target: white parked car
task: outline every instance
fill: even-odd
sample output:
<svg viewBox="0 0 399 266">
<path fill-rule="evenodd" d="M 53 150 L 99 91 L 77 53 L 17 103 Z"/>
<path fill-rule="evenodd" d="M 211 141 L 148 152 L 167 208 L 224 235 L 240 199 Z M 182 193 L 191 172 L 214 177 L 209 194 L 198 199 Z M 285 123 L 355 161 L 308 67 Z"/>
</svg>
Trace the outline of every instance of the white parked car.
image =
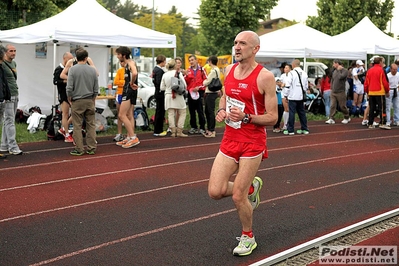
<svg viewBox="0 0 399 266">
<path fill-rule="evenodd" d="M 138 97 L 140 97 L 143 101 L 144 105 L 148 108 L 155 109 L 156 107 L 156 101 L 154 97 L 155 89 L 154 85 L 152 81 L 152 78 L 146 75 L 139 73 L 138 76 L 138 87 L 139 85 L 138 92 Z"/>
<path fill-rule="evenodd" d="M 145 107 L 153 109 L 157 108 L 156 107 L 156 102 L 154 96 L 155 92 L 155 88 L 151 78 L 147 74 L 139 73 L 138 76 L 138 97 L 142 99 L 143 102 Z M 139 98 L 137 101 L 137 105 L 141 105 Z M 109 79 L 111 79 L 111 73 L 109 73 Z"/>
</svg>

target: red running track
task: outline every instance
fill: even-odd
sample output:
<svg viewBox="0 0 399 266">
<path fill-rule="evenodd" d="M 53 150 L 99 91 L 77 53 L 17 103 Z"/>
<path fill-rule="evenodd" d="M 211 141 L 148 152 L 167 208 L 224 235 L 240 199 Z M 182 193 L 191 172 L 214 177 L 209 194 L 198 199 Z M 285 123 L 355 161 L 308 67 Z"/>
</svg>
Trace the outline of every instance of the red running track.
<svg viewBox="0 0 399 266">
<path fill-rule="evenodd" d="M 269 159 L 262 162 L 258 175 L 264 179 L 264 186 L 261 192 L 261 203 L 254 215 L 254 231 L 259 247 L 249 256 L 241 258 L 232 256 L 232 250 L 238 242 L 234 239 L 242 231 L 231 199 L 216 201 L 210 199 L 207 194 L 207 179 L 222 136 L 221 130 L 214 139 L 192 136 L 185 138 L 155 138 L 149 133 L 139 135 L 142 144 L 130 149 L 123 149 L 112 142 L 111 137 L 98 139 L 99 144 L 97 154 L 93 156 L 74 157 L 69 155 L 71 144 L 54 141 L 22 144 L 21 148 L 27 153 L 22 156 L 11 156 L 0 163 L 0 265 L 247 265 L 302 243 L 360 221 L 399 207 L 399 170 L 398 166 L 399 150 L 399 127 L 391 130 L 368 129 L 360 125 L 360 120 L 355 119 L 348 124 L 325 125 L 322 121 L 310 123 L 311 135 L 286 136 L 268 131 Z"/>
</svg>

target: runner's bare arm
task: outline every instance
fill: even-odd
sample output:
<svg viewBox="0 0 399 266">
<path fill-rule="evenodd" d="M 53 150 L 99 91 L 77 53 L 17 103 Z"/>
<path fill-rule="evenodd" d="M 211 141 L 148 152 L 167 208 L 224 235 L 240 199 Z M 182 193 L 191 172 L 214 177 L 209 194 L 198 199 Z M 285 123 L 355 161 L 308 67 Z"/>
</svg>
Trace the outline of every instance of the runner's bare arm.
<svg viewBox="0 0 399 266">
<path fill-rule="evenodd" d="M 128 62 L 130 71 L 130 85 L 132 89 L 136 89 L 139 87 L 134 83 L 136 79 L 138 74 L 136 65 L 134 61 L 132 60 Z"/>
<path fill-rule="evenodd" d="M 73 63 L 73 59 L 71 59 L 67 61 L 66 65 L 60 75 L 61 79 L 67 80 L 68 76 L 68 72 L 70 68 L 71 66 L 72 68 Z"/>
</svg>

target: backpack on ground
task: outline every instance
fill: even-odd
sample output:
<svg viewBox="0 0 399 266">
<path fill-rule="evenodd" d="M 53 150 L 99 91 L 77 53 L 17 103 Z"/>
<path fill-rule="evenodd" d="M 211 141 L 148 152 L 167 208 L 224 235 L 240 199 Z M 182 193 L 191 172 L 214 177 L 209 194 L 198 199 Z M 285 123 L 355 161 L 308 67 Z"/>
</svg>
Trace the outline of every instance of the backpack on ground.
<svg viewBox="0 0 399 266">
<path fill-rule="evenodd" d="M 47 139 L 50 140 L 63 140 L 64 136 L 57 131 L 62 127 L 62 114 L 60 110 L 59 109 L 59 105 L 54 105 L 56 106 L 52 106 L 52 114 L 47 117 L 45 127 L 47 131 Z"/>
<path fill-rule="evenodd" d="M 141 107 L 140 105 L 137 106 L 136 104 L 134 111 L 135 126 L 138 127 L 140 127 L 141 130 L 149 130 L 150 121 L 148 115 L 146 111 L 146 107 L 144 105 L 142 101 L 142 99 L 140 99 L 141 103 Z"/>
</svg>

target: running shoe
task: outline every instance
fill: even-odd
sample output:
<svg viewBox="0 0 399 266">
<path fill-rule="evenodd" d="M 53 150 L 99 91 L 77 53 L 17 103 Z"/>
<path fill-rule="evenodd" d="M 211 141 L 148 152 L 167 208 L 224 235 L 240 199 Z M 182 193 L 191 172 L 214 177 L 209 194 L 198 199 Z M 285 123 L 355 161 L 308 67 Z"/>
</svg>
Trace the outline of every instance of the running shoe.
<svg viewBox="0 0 399 266">
<path fill-rule="evenodd" d="M 95 149 L 90 149 L 92 150 L 87 150 L 86 153 L 90 155 L 95 155 Z"/>
<path fill-rule="evenodd" d="M 296 134 L 297 133 L 298 134 L 302 134 L 306 135 L 310 133 L 309 132 L 308 130 L 297 130 Z"/>
<path fill-rule="evenodd" d="M 75 142 L 74 141 L 71 135 L 70 135 L 66 137 L 65 136 L 64 142 L 71 143 Z"/>
<path fill-rule="evenodd" d="M 74 150 L 70 152 L 70 154 L 76 156 L 80 156 L 84 154 L 84 152 L 76 150 L 75 148 Z"/>
<path fill-rule="evenodd" d="M 246 235 L 242 235 L 241 237 L 237 237 L 237 239 L 239 242 L 238 246 L 234 248 L 233 253 L 233 255 L 238 256 L 243 256 L 250 255 L 255 248 L 257 247 L 257 243 L 255 241 L 255 237 L 250 238 L 250 237 Z"/>
<path fill-rule="evenodd" d="M 162 137 L 167 136 L 167 131 L 164 131 L 160 133 L 154 133 L 153 135 L 157 137 Z"/>
<path fill-rule="evenodd" d="M 349 119 L 344 119 L 340 122 L 342 123 L 345 124 L 348 124 L 351 120 L 351 118 L 347 118 Z"/>
<path fill-rule="evenodd" d="M 20 148 L 14 148 L 16 149 L 11 149 L 9 150 L 9 154 L 16 155 L 22 155 L 23 154 L 22 150 L 18 149 Z"/>
<path fill-rule="evenodd" d="M 390 130 L 391 129 L 390 125 L 386 125 L 382 124 L 384 125 L 379 125 L 380 130 L 381 129 Z"/>
<path fill-rule="evenodd" d="M 263 182 L 261 178 L 256 176 L 253 181 L 252 184 L 252 185 L 254 188 L 254 190 L 252 194 L 248 195 L 248 199 L 250 202 L 253 209 L 255 209 L 259 206 L 260 200 L 260 196 L 259 194 L 263 184 Z"/>
<path fill-rule="evenodd" d="M 136 136 L 134 139 L 130 139 L 125 143 L 127 144 L 122 145 L 122 148 L 130 148 L 135 146 L 139 144 L 140 142 L 138 138 Z"/>
<path fill-rule="evenodd" d="M 335 124 L 335 121 L 334 120 L 330 118 L 331 119 L 329 119 L 324 123 L 329 124 Z"/>
<path fill-rule="evenodd" d="M 283 133 L 285 135 L 293 135 L 296 133 L 292 132 L 287 131 L 289 130 L 284 130 Z"/>
<path fill-rule="evenodd" d="M 197 129 L 193 128 L 192 128 L 187 132 L 190 134 L 195 134 L 199 131 Z"/>
<path fill-rule="evenodd" d="M 121 141 L 116 142 L 116 145 L 121 146 L 125 145 L 129 140 L 130 139 L 126 138 Z"/>
<path fill-rule="evenodd" d="M 367 126 L 368 124 L 368 120 L 363 120 L 361 124 L 364 126 Z"/>
<path fill-rule="evenodd" d="M 118 142 L 123 140 L 124 138 L 122 134 L 117 134 L 113 139 L 113 141 Z"/>
<path fill-rule="evenodd" d="M 58 131 L 58 133 L 59 133 L 65 137 L 66 135 L 65 136 L 66 133 L 64 129 L 62 128 L 61 127 Z"/>
</svg>

